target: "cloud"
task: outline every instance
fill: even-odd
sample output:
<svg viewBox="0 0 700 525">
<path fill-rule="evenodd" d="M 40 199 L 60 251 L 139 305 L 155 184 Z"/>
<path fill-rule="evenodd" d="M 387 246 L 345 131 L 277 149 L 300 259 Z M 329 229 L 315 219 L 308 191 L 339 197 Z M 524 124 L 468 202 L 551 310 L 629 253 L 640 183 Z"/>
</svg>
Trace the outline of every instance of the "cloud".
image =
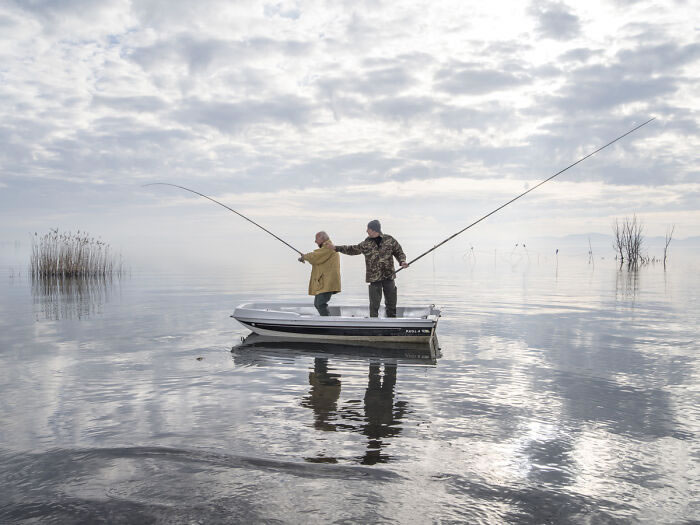
<svg viewBox="0 0 700 525">
<path fill-rule="evenodd" d="M 128 23 L 128 15 L 122 2 L 107 0 L 99 2 L 95 2 L 88 0 L 14 0 L 9 4 L 41 24 L 44 33 L 52 38 L 65 33 L 72 39 L 76 40 L 85 38 L 92 40 L 100 38 L 109 32 L 117 33 L 122 31 Z"/>
<path fill-rule="evenodd" d="M 150 28 L 155 34 L 166 35 L 172 32 L 176 33 L 187 30 L 202 34 L 220 33 L 223 27 L 229 27 L 229 32 L 238 30 L 240 24 L 250 17 L 251 11 L 249 4 L 227 2 L 226 0 L 199 0 L 196 4 L 186 0 L 140 0 L 136 2 L 129 2 L 129 9 L 135 19 L 134 26 L 141 28 Z"/>
<path fill-rule="evenodd" d="M 319 217 L 349 218 L 358 215 L 382 202 L 388 207 L 402 206 L 399 202 L 392 203 L 397 195 L 401 195 L 404 206 L 426 201 L 440 202 L 444 213 L 448 215 L 456 210 L 477 205 L 486 212 L 522 193 L 526 187 L 533 187 L 539 180 L 507 179 L 498 181 L 460 177 L 435 177 L 429 185 L 418 179 L 388 181 L 350 185 L 340 189 L 321 187 L 309 187 L 301 189 L 283 189 L 274 191 L 225 193 L 214 197 L 245 213 L 256 213 L 260 216 L 292 216 L 298 213 L 311 213 Z M 692 202 L 681 198 L 673 185 L 654 187 L 636 184 L 612 185 L 597 181 L 576 181 L 559 180 L 540 187 L 518 203 L 523 212 L 537 211 L 543 208 L 572 211 L 596 209 L 601 213 L 607 213 L 622 209 L 644 209 L 649 211 L 671 209 L 694 210 Z M 170 206 L 192 205 L 193 200 L 180 195 L 169 195 L 165 201 Z M 685 194 L 696 195 L 700 192 L 700 183 L 682 185 Z M 339 208 L 324 199 L 331 192 L 337 201 L 341 200 L 353 206 Z M 460 215 L 469 220 L 468 214 L 463 211 Z M 205 200 L 196 204 L 207 205 Z"/>
<path fill-rule="evenodd" d="M 89 0 L 15 0 L 14 4 L 24 10 L 31 13 L 44 16 L 80 16 L 86 13 L 99 12 L 103 7 Z M 103 4 L 109 4 L 108 1 Z"/>
<path fill-rule="evenodd" d="M 388 97 L 375 101 L 371 106 L 371 110 L 378 115 L 388 119 L 407 120 L 415 118 L 424 115 L 432 114 L 439 106 L 432 98 L 426 97 L 418 97 L 404 96 L 402 97 Z"/>
<path fill-rule="evenodd" d="M 243 63 L 268 56 L 299 56 L 309 52 L 313 44 L 296 40 L 278 40 L 268 37 L 256 36 L 240 40 L 231 40 L 220 38 L 203 38 L 184 32 L 144 46 L 135 46 L 127 51 L 127 56 L 146 71 L 161 67 L 170 67 L 174 64 L 184 64 L 190 74 L 196 75 L 205 73 L 213 68 L 228 70 L 236 70 Z"/>
<path fill-rule="evenodd" d="M 509 71 L 492 68 L 488 68 L 476 63 L 453 63 L 438 71 L 434 78 L 436 89 L 454 95 L 464 94 L 477 95 L 490 93 L 508 89 L 525 84 L 532 80 L 526 73 L 514 73 Z"/>
<path fill-rule="evenodd" d="M 217 57 L 229 57 L 234 51 L 233 44 L 224 40 L 211 38 L 203 39 L 197 39 L 188 34 L 183 34 L 167 40 L 162 40 L 147 46 L 134 47 L 128 50 L 127 56 L 145 70 L 150 70 L 161 66 L 179 62 L 187 65 L 189 72 L 193 74 L 205 71 Z"/>
<path fill-rule="evenodd" d="M 605 111 L 620 105 L 636 102 L 643 102 L 650 107 L 656 99 L 673 94 L 678 88 L 678 80 L 671 76 L 660 76 L 650 77 L 636 72 L 618 64 L 609 66 L 596 65 L 582 67 L 573 71 L 567 78 L 563 87 L 549 100 L 543 99 L 544 103 L 550 103 L 567 112 L 580 112 Z"/>
<path fill-rule="evenodd" d="M 1 172 L 6 175 L 18 175 L 31 173 L 31 166 L 41 159 L 37 145 L 46 141 L 53 131 L 53 127 L 49 123 L 29 118 L 12 116 L 4 119 L 0 126 L 0 163 L 3 167 Z"/>
<path fill-rule="evenodd" d="M 20 29 L 21 25 L 20 19 L 14 16 L 10 16 L 6 14 L 0 14 L 0 31 L 5 35 L 11 35 Z"/>
<path fill-rule="evenodd" d="M 277 16 L 294 20 L 298 19 L 301 15 L 301 10 L 298 4 L 285 4 L 281 2 L 273 4 L 265 4 L 263 8 L 264 16 L 271 17 Z"/>
<path fill-rule="evenodd" d="M 92 106 L 96 108 L 105 107 L 116 110 L 120 112 L 134 112 L 138 113 L 149 112 L 158 112 L 168 107 L 165 101 L 159 97 L 155 96 L 110 96 L 94 95 L 92 99 Z"/>
<path fill-rule="evenodd" d="M 381 97 L 397 96 L 415 86 L 418 82 L 407 66 L 396 64 L 391 67 L 370 67 L 350 72 L 338 71 L 331 69 L 315 80 L 315 85 L 320 95 L 331 100 L 343 98 L 356 97 L 363 102 L 374 97 Z"/>
<path fill-rule="evenodd" d="M 351 80 L 349 90 L 371 95 L 378 95 L 389 96 L 396 95 L 412 87 L 416 82 L 415 77 L 404 67 L 397 66 L 367 71 L 362 77 L 353 82 Z"/>
<path fill-rule="evenodd" d="M 576 15 L 572 14 L 568 6 L 562 3 L 543 0 L 539 0 L 531 3 L 528 13 L 535 18 L 537 23 L 536 30 L 540 36 L 556 40 L 569 40 L 578 36 L 581 31 L 580 20 Z"/>
<path fill-rule="evenodd" d="M 622 49 L 616 55 L 617 60 L 625 69 L 634 71 L 640 74 L 644 73 L 651 74 L 667 73 L 700 61 L 700 44 L 696 43 L 682 45 L 672 42 L 666 42 L 658 45 L 643 45 L 633 48 Z"/>
<path fill-rule="evenodd" d="M 575 48 L 566 51 L 559 56 L 559 60 L 565 62 L 579 62 L 584 63 L 599 54 L 599 52 L 595 50 L 586 48 Z"/>
<path fill-rule="evenodd" d="M 298 127 L 308 124 L 312 116 L 313 106 L 308 100 L 289 95 L 282 95 L 273 99 L 267 100 L 249 100 L 238 102 L 205 101 L 194 98 L 185 100 L 180 108 L 173 112 L 173 118 L 184 125 L 203 124 L 214 128 L 223 133 L 236 133 L 250 126 L 260 124 L 287 124 Z"/>
<path fill-rule="evenodd" d="M 700 116 L 698 111 L 691 108 L 681 107 L 668 104 L 659 104 L 654 107 L 656 114 L 662 115 L 663 120 L 658 124 L 666 131 L 679 134 L 684 140 L 700 134 Z"/>
<path fill-rule="evenodd" d="M 400 169 L 405 164 L 402 159 L 383 151 L 368 150 L 360 152 L 320 155 L 316 157 L 302 159 L 297 162 L 291 163 L 288 158 L 269 166 L 264 166 L 248 171 L 255 175 L 255 184 L 257 188 L 270 187 L 270 183 L 274 181 L 282 186 L 300 188 L 321 186 L 329 188 L 340 188 L 346 185 L 360 182 L 385 180 L 393 172 Z"/>
<path fill-rule="evenodd" d="M 565 178 L 582 184 L 571 191 L 602 187 L 619 197 L 618 188 L 676 191 L 679 203 L 698 179 L 697 156 L 700 119 L 695 108 L 700 46 L 693 41 L 693 7 L 649 5 L 635 9 L 593 5 L 580 12 L 561 2 L 536 2 L 506 10 L 496 4 L 423 4 L 345 3 L 317 6 L 301 1 L 266 0 L 252 5 L 206 0 L 195 5 L 184 0 L 105 1 L 7 2 L 0 7 L 0 179 L 12 192 L 21 185 L 65 199 L 55 207 L 80 208 L 72 189 L 84 185 L 103 189 L 153 180 L 169 181 L 220 195 L 234 191 L 261 194 L 323 187 L 338 214 L 381 207 L 390 194 L 392 212 L 432 217 L 464 214 L 458 203 L 434 191 L 439 184 L 460 192 L 475 188 L 474 207 L 491 183 L 495 197 L 506 195 L 499 186 L 543 179 L 652 115 L 660 117 L 653 124 L 573 169 Z M 394 182 L 388 193 L 348 193 L 350 188 Z M 23 214 L 22 199 L 5 198 L 9 213 Z M 413 194 L 418 187 L 427 188 L 427 200 Z M 608 206 L 606 194 L 597 194 L 603 207 Z M 447 180 L 466 180 L 466 187 Z M 625 205 L 615 197 L 612 206 Z"/>
<path fill-rule="evenodd" d="M 356 71 L 345 71 L 334 65 L 315 79 L 313 83 L 318 94 L 328 106 L 335 120 L 343 118 L 364 118 L 368 112 L 373 115 L 392 120 L 400 120 L 410 116 L 428 112 L 427 106 L 435 107 L 435 103 L 427 96 L 411 96 L 404 94 L 419 87 L 420 81 L 413 72 L 418 69 L 417 65 L 426 59 L 420 55 L 413 55 L 399 58 L 395 60 L 377 59 L 365 60 Z M 392 107 L 396 108 L 402 114 L 391 114 Z"/>
<path fill-rule="evenodd" d="M 512 123 L 518 120 L 518 113 L 515 109 L 497 104 L 489 103 L 479 105 L 478 107 L 472 106 L 442 105 L 438 114 L 439 120 L 442 126 L 452 130 L 464 130 L 468 129 L 483 130 L 490 128 L 494 129 L 504 124 L 512 126 Z"/>
<path fill-rule="evenodd" d="M 166 171 L 173 175 L 178 173 L 185 160 L 191 166 L 199 154 L 191 145 L 193 135 L 188 131 L 153 126 L 131 117 L 105 117 L 93 120 L 89 129 L 58 130 L 49 124 L 42 126 L 31 121 L 10 121 L 9 125 L 0 127 L 0 138 L 3 144 L 0 148 L 0 153 L 5 173 L 14 177 L 25 177 L 80 182 L 103 183 L 110 180 L 127 180 L 131 178 Z"/>
</svg>

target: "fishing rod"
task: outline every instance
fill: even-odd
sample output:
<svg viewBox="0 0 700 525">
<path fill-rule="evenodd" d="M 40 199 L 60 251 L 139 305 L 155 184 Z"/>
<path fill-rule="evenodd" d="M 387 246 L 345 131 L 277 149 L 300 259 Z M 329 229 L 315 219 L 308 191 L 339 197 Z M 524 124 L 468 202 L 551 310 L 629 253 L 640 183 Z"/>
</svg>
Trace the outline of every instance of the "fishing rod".
<svg viewBox="0 0 700 525">
<path fill-rule="evenodd" d="M 256 222 L 246 216 L 224 204 L 208 196 L 194 190 L 174 184 L 166 183 L 149 183 L 142 186 L 165 185 L 175 187 L 195 194 L 205 198 L 227 209 L 253 224 L 258 227 L 284 244 L 296 252 L 303 256 L 303 252 L 295 248 L 291 245 Z"/>
<path fill-rule="evenodd" d="M 409 262 L 406 267 L 402 267 L 396 270 L 395 274 L 408 267 L 413 263 L 430 253 L 449 241 L 510 204 L 517 200 L 576 165 L 623 138 L 644 126 L 655 119 L 654 117 L 637 126 L 604 145 L 573 163 L 524 192 L 475 221 L 466 227 L 455 233 L 441 242 Z"/>
</svg>

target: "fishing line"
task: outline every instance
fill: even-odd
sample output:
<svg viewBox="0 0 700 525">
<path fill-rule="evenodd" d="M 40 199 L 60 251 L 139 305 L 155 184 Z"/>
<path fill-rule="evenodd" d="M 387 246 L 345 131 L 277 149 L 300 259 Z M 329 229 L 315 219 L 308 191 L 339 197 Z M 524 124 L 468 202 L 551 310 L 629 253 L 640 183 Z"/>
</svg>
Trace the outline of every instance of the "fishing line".
<svg viewBox="0 0 700 525">
<path fill-rule="evenodd" d="M 234 213 L 253 224 L 278 240 L 299 254 L 303 256 L 303 252 L 297 249 L 270 231 L 251 219 L 237 211 L 226 205 L 208 196 L 194 190 L 174 184 L 166 183 L 149 183 L 142 186 L 165 185 L 175 187 L 193 193 L 216 203 Z"/>
<path fill-rule="evenodd" d="M 621 139 L 639 129 L 655 119 L 654 117 L 637 126 L 604 145 L 573 163 L 524 192 L 495 209 L 449 237 L 409 262 L 407 266 L 399 268 L 395 273 L 399 272 L 410 265 L 465 231 L 522 197 L 578 164 Z"/>
</svg>

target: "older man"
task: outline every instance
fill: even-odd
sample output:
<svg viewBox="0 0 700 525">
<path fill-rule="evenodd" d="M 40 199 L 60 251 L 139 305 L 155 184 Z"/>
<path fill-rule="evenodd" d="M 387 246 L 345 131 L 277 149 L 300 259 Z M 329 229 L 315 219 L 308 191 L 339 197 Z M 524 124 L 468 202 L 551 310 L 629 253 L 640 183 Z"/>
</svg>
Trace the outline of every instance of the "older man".
<svg viewBox="0 0 700 525">
<path fill-rule="evenodd" d="M 361 254 L 365 255 L 366 271 L 366 281 L 369 285 L 370 317 L 377 317 L 383 294 L 385 302 L 387 317 L 396 317 L 397 289 L 394 280 L 395 272 L 393 258 L 397 259 L 401 267 L 407 267 L 406 257 L 399 243 L 392 236 L 382 233 L 379 220 L 371 220 L 367 226 L 367 238 L 358 244 L 354 245 L 345 245 L 335 246 L 331 245 L 337 252 L 349 255 L 357 255 Z"/>
<path fill-rule="evenodd" d="M 302 255 L 298 260 L 303 263 L 308 260 L 312 266 L 309 287 L 309 295 L 315 296 L 314 305 L 321 316 L 330 316 L 328 304 L 333 294 L 341 292 L 340 260 L 339 256 L 335 251 L 329 237 L 325 231 L 321 231 L 315 234 L 315 242 L 318 248 L 312 252 Z"/>
</svg>

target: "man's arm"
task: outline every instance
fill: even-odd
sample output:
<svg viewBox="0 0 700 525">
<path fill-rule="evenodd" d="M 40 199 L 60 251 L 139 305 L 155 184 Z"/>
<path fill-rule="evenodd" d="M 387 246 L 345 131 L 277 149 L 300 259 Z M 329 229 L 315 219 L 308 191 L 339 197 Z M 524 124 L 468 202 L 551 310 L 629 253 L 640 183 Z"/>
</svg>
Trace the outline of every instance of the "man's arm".
<svg viewBox="0 0 700 525">
<path fill-rule="evenodd" d="M 299 258 L 309 262 L 313 265 L 319 264 L 324 262 L 333 254 L 333 250 L 328 247 L 324 247 L 305 254 Z"/>
<path fill-rule="evenodd" d="M 397 260 L 402 268 L 407 266 L 406 260 L 406 256 L 403 251 L 401 245 L 394 238 L 394 246 L 392 252 L 393 255 Z"/>
<path fill-rule="evenodd" d="M 333 246 L 338 253 L 342 253 L 348 255 L 359 255 L 363 253 L 363 242 L 355 245 L 349 245 Z"/>
</svg>

